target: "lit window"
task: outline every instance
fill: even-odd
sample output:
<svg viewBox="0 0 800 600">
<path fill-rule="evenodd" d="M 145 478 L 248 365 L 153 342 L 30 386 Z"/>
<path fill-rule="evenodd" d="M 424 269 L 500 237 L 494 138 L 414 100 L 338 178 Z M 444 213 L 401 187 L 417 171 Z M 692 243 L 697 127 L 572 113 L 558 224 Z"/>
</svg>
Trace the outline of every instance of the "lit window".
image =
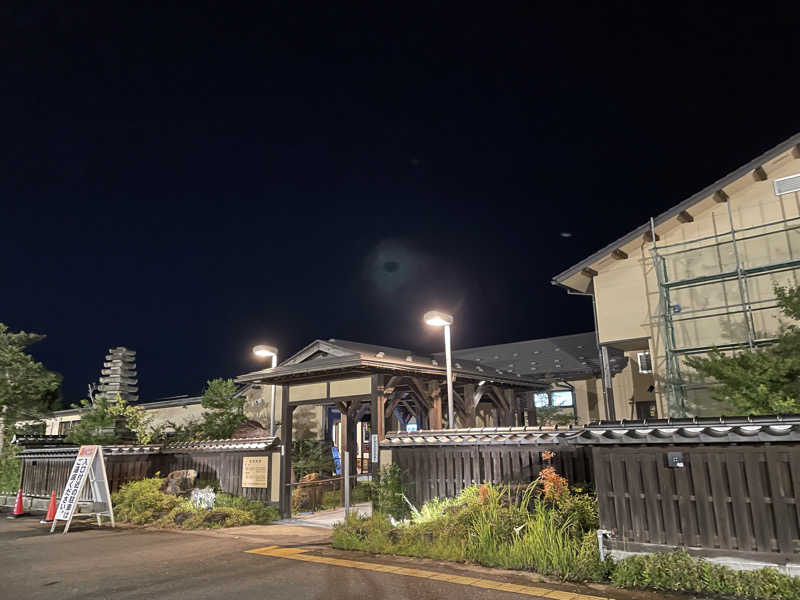
<svg viewBox="0 0 800 600">
<path fill-rule="evenodd" d="M 549 393 L 536 393 L 534 396 L 534 403 L 536 407 L 545 407 L 549 406 Z"/>
<path fill-rule="evenodd" d="M 571 391 L 552 391 L 551 394 L 552 401 L 552 405 L 558 407 L 573 407 L 573 395 Z"/>
<path fill-rule="evenodd" d="M 640 373 L 653 373 L 651 357 L 649 352 L 639 352 L 637 355 L 638 367 Z"/>
</svg>

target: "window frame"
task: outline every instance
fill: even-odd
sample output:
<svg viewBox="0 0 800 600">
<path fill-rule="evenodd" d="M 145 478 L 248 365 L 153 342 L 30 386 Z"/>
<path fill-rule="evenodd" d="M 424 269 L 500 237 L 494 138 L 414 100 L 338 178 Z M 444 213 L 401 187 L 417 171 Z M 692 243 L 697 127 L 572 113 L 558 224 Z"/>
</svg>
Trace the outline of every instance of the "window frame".
<svg viewBox="0 0 800 600">
<path fill-rule="evenodd" d="M 652 374 L 653 370 L 652 357 L 649 351 L 643 351 L 641 352 L 637 352 L 637 366 L 640 374 Z M 650 369 L 642 369 L 642 356 L 647 356 L 647 361 L 649 364 Z"/>
</svg>

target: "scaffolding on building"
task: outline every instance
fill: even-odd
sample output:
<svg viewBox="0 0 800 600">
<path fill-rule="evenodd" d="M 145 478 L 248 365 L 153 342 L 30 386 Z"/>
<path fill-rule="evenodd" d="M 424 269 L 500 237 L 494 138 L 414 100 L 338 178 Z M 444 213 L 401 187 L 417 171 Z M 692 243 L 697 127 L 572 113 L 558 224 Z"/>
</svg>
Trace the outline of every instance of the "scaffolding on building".
<svg viewBox="0 0 800 600">
<path fill-rule="evenodd" d="M 775 215 L 783 218 L 752 226 L 736 226 L 731 202 L 727 201 L 727 220 L 714 211 L 711 216 L 714 234 L 682 242 L 660 245 L 651 219 L 652 259 L 658 285 L 659 302 L 657 320 L 663 359 L 664 386 L 669 416 L 697 416 L 726 414 L 730 407 L 715 403 L 710 392 L 711 382 L 704 380 L 684 362 L 687 356 L 704 354 L 715 348 L 727 354 L 768 345 L 776 340 L 783 325 L 775 291 L 775 286 L 797 286 L 800 279 L 800 217 L 787 218 L 779 198 Z M 761 215 L 748 215 L 752 220 L 763 220 L 765 211 L 762 206 Z M 738 221 L 745 221 L 745 215 L 738 214 Z"/>
</svg>

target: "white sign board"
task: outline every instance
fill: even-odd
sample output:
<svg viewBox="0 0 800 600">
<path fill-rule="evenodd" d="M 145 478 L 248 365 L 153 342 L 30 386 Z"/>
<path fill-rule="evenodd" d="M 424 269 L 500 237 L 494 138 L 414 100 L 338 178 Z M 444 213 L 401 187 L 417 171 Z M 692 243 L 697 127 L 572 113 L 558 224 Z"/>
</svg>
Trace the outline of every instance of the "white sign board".
<svg viewBox="0 0 800 600">
<path fill-rule="evenodd" d="M 100 446 L 92 445 L 90 446 L 81 446 L 61 498 L 51 529 L 51 534 L 55 529 L 58 521 L 66 521 L 64 533 L 68 531 L 81 494 L 88 479 L 91 483 L 92 497 L 95 508 L 94 513 L 97 517 L 98 526 L 101 524 L 101 515 L 109 515 L 113 528 L 115 524 L 102 450 Z"/>
<path fill-rule="evenodd" d="M 266 489 L 268 485 L 267 481 L 269 456 L 256 456 L 254 457 L 242 457 L 242 480 L 241 487 L 246 488 L 259 488 Z"/>
<path fill-rule="evenodd" d="M 371 463 L 379 463 L 378 444 L 378 434 L 371 434 Z"/>
</svg>

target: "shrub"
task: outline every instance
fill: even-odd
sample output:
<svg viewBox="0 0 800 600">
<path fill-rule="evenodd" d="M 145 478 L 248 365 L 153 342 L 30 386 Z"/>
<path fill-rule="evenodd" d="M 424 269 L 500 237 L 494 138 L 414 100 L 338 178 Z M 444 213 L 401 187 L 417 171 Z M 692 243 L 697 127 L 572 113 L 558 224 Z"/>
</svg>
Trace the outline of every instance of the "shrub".
<svg viewBox="0 0 800 600">
<path fill-rule="evenodd" d="M 325 476 L 330 476 L 335 470 L 330 442 L 319 440 L 303 439 L 293 441 L 292 446 L 292 468 L 298 481 L 310 473 L 318 473 Z"/>
<path fill-rule="evenodd" d="M 20 461 L 16 456 L 19 450 L 17 446 L 12 446 L 9 444 L 4 444 L 0 451 L 0 492 L 17 492 L 20 483 L 21 469 Z"/>
<path fill-rule="evenodd" d="M 697 594 L 710 594 L 760 600 L 800 600 L 800 578 L 794 578 L 770 568 L 750 571 L 735 571 L 723 566 L 690 556 L 684 549 L 671 552 L 632 556 L 622 560 L 616 565 L 611 576 L 611 582 L 620 587 L 637 588 L 649 588 L 661 591 L 687 592 Z"/>
<path fill-rule="evenodd" d="M 276 508 L 270 505 L 266 505 L 258 501 L 223 493 L 216 494 L 216 503 L 215 508 L 232 508 L 249 513 L 254 524 L 266 524 L 280 519 L 280 513 Z"/>
<path fill-rule="evenodd" d="M 370 501 L 371 497 L 371 490 L 369 485 L 360 484 L 355 486 L 351 490 L 351 503 L 353 504 L 362 503 Z"/>
<path fill-rule="evenodd" d="M 180 527 L 186 529 L 214 527 L 228 527 L 253 524 L 265 524 L 280 518 L 276 508 L 255 501 L 222 493 L 216 495 L 216 504 L 213 510 L 197 509 L 189 499 L 163 493 L 159 490 L 164 478 L 155 477 L 125 484 L 112 498 L 115 514 L 119 520 L 139 525 L 152 524 L 161 527 Z"/>
<path fill-rule="evenodd" d="M 602 580 L 607 574 L 608 564 L 600 562 L 594 535 L 583 531 L 576 524 L 578 516 L 566 517 L 548 502 L 534 495 L 536 485 L 514 492 L 507 487 L 486 485 L 467 488 L 456 498 L 431 500 L 415 512 L 410 521 L 393 528 L 384 515 L 377 513 L 371 518 L 350 518 L 334 529 L 333 545 L 338 548 L 462 561 L 467 560 L 487 566 L 531 570 L 569 580 Z"/>
<path fill-rule="evenodd" d="M 161 492 L 160 488 L 163 478 L 155 477 L 128 483 L 122 486 L 118 492 L 112 495 L 112 501 L 116 517 L 122 521 L 126 521 L 135 524 L 145 524 L 159 520 L 180 505 L 182 498 Z"/>
<path fill-rule="evenodd" d="M 216 507 L 211 510 L 197 510 L 179 525 L 185 529 L 214 528 L 231 527 L 249 525 L 254 523 L 253 515 L 250 512 L 237 508 L 226 506 L 221 507 Z"/>
<path fill-rule="evenodd" d="M 382 468 L 376 482 L 372 482 L 372 494 L 373 504 L 377 512 L 389 515 L 398 520 L 407 518 L 411 512 L 407 502 L 403 497 L 406 491 L 406 482 L 400 467 L 394 463 Z"/>
</svg>

